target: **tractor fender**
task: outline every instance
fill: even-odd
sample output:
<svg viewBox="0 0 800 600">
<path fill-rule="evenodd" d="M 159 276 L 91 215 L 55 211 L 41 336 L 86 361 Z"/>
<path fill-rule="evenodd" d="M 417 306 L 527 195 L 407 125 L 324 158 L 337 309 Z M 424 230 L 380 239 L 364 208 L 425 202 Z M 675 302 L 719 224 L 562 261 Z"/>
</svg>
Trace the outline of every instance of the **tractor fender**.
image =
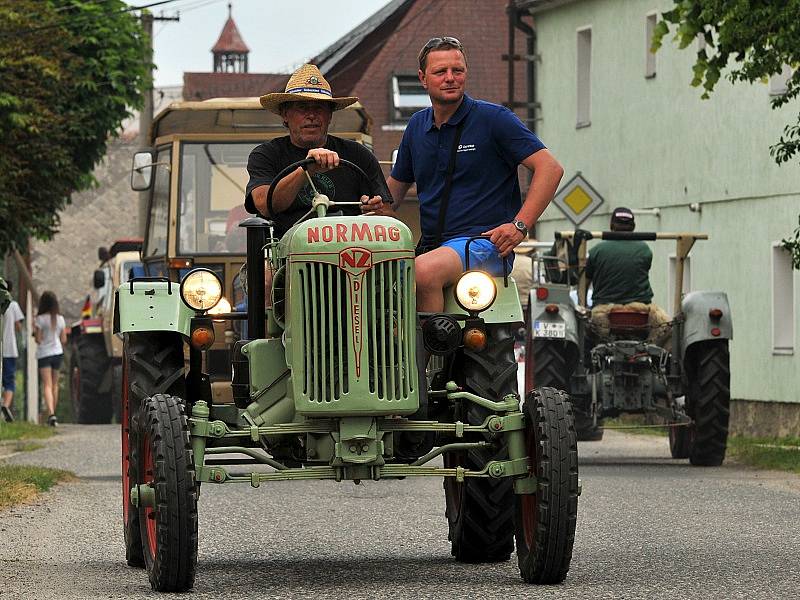
<svg viewBox="0 0 800 600">
<path fill-rule="evenodd" d="M 687 294 L 682 298 L 681 309 L 684 319 L 681 337 L 681 361 L 685 358 L 686 351 L 692 345 L 700 341 L 711 340 L 732 339 L 733 335 L 731 311 L 726 292 L 702 291 L 695 291 Z M 714 320 L 710 315 L 711 309 L 718 309 L 722 311 L 722 317 Z M 719 330 L 718 335 L 713 335 L 712 330 Z"/>
<path fill-rule="evenodd" d="M 565 323 L 565 336 L 564 341 L 580 347 L 579 339 L 580 335 L 579 326 L 572 301 L 569 295 L 569 290 L 553 286 L 549 290 L 549 294 L 547 300 L 539 300 L 536 295 L 536 290 L 532 289 L 529 295 L 531 321 L 528 325 L 528 334 L 533 336 L 535 321 L 541 321 L 559 323 Z M 547 305 L 554 305 L 558 307 L 558 313 L 548 313 L 545 309 Z"/>
<path fill-rule="evenodd" d="M 130 332 L 166 331 L 179 333 L 186 337 L 190 335 L 191 320 L 196 313 L 181 300 L 179 284 L 163 281 L 132 280 L 120 286 L 117 291 L 117 299 L 115 303 L 114 326 L 114 333 L 118 335 Z"/>
</svg>

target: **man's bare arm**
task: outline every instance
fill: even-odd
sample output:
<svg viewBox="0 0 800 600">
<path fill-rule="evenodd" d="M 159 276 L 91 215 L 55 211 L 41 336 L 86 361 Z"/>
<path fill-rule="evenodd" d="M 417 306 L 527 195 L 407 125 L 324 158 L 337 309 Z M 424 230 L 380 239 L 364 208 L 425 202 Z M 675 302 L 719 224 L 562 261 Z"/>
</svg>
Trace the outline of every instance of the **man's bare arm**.
<svg viewBox="0 0 800 600">
<path fill-rule="evenodd" d="M 524 222 L 528 228 L 532 228 L 554 196 L 563 173 L 563 168 L 547 149 L 541 149 L 523 160 L 522 164 L 534 174 L 523 204 L 515 218 Z M 502 256 L 508 256 L 517 245 L 524 239 L 524 235 L 512 223 L 506 223 L 483 233 L 489 236 Z"/>
</svg>

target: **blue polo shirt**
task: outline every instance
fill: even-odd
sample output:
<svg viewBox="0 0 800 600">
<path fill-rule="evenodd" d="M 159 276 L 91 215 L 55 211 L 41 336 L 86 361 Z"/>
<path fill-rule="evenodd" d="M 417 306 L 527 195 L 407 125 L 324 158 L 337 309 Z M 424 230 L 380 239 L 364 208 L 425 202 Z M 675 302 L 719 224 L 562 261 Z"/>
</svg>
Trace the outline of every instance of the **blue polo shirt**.
<svg viewBox="0 0 800 600">
<path fill-rule="evenodd" d="M 392 174 L 393 179 L 408 183 L 416 182 L 423 236 L 433 237 L 438 226 L 439 200 L 444 188 L 448 164 L 457 125 L 466 118 L 457 153 L 451 194 L 442 237 L 443 241 L 456 237 L 480 234 L 499 225 L 513 221 L 521 205 L 521 197 L 516 167 L 526 158 L 545 147 L 536 135 L 532 133 L 512 111 L 499 105 L 471 98 L 465 95 L 461 105 L 451 118 L 438 129 L 434 125 L 432 107 L 421 110 L 412 116 L 404 133 Z"/>
</svg>

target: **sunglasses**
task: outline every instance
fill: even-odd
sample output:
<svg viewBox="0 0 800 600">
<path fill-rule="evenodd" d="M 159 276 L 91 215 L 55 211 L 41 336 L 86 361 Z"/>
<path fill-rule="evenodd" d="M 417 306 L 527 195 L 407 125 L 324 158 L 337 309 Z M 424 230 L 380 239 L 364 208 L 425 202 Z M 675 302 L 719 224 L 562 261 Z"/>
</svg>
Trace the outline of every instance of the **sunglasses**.
<svg viewBox="0 0 800 600">
<path fill-rule="evenodd" d="M 464 51 L 462 44 L 457 38 L 448 36 L 432 38 L 424 45 L 419 54 L 418 58 L 420 70 L 424 71 L 427 57 L 430 52 L 435 49 L 452 48 L 459 50 L 463 53 Z"/>
<path fill-rule="evenodd" d="M 457 38 L 453 37 L 445 36 L 440 37 L 436 37 L 432 38 L 427 42 L 423 48 L 423 50 L 430 50 L 441 45 L 450 45 L 458 47 L 460 49 L 462 48 L 462 44 Z"/>
</svg>

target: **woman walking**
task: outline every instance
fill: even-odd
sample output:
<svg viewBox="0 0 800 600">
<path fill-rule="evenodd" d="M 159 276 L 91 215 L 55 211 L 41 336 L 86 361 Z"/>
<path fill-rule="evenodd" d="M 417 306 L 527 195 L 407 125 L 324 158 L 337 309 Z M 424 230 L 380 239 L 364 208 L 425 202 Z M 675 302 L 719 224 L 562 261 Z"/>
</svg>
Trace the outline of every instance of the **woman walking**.
<svg viewBox="0 0 800 600">
<path fill-rule="evenodd" d="M 44 291 L 40 297 L 37 316 L 34 322 L 34 335 L 38 345 L 36 353 L 44 400 L 49 414 L 47 424 L 54 427 L 58 424 L 55 413 L 58 400 L 58 383 L 60 371 L 63 360 L 63 346 L 66 342 L 67 337 L 65 320 L 59 312 L 59 305 L 56 295 L 50 291 Z"/>
</svg>

